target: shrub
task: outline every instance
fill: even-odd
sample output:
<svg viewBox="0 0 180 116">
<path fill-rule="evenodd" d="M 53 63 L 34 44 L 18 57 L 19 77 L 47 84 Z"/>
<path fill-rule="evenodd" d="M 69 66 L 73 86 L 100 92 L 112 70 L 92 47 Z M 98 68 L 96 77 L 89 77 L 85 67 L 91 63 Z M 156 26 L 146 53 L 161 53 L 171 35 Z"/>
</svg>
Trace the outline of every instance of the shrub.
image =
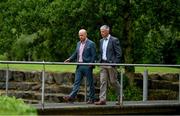
<svg viewBox="0 0 180 116">
<path fill-rule="evenodd" d="M 25 102 L 21 99 L 16 99 L 15 97 L 1 96 L 0 97 L 0 115 L 26 115 L 37 116 L 37 110 L 33 107 L 24 103 Z"/>
<path fill-rule="evenodd" d="M 135 83 L 134 83 L 131 85 L 130 86 L 128 78 L 125 74 L 123 77 L 123 88 L 124 100 L 131 101 L 137 101 L 142 100 L 142 91 L 140 88 L 139 89 Z M 107 100 L 109 101 L 113 101 L 117 100 L 117 96 L 114 87 L 113 89 L 111 85 L 109 88 L 108 86 Z M 119 83 L 120 81 L 120 74 L 119 72 L 118 77 Z"/>
<path fill-rule="evenodd" d="M 137 87 L 135 83 L 132 83 L 134 84 L 130 86 L 130 85 L 126 87 L 124 91 L 125 99 L 125 100 L 132 101 L 137 101 L 142 100 L 142 90 L 141 89 Z"/>
</svg>

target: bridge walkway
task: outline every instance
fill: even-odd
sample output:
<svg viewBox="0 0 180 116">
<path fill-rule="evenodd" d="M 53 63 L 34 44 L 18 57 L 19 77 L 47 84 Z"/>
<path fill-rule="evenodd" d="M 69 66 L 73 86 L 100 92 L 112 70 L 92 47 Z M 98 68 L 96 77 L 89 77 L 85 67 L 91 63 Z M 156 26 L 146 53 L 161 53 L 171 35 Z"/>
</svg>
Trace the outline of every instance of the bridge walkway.
<svg viewBox="0 0 180 116">
<path fill-rule="evenodd" d="M 101 105 L 87 104 L 84 102 L 65 103 L 46 103 L 45 102 L 43 110 L 41 104 L 33 104 L 38 110 L 38 114 L 41 115 L 97 115 L 102 114 L 100 115 L 106 114 L 110 115 L 111 114 L 180 114 L 180 104 L 178 100 L 169 100 L 171 101 L 163 100 L 157 100 L 155 101 L 124 101 L 122 105 L 116 105 L 115 102 L 107 102 L 107 104 L 105 105 Z"/>
</svg>

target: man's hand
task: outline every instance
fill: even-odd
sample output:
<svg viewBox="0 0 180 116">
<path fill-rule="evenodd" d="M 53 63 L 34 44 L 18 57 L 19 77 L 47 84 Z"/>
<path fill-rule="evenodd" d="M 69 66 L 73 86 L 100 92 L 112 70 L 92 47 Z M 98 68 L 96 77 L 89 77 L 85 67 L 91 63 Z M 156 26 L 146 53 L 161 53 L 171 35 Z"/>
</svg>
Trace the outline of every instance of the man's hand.
<svg viewBox="0 0 180 116">
<path fill-rule="evenodd" d="M 69 58 L 64 61 L 65 62 L 70 62 L 70 59 Z"/>
</svg>

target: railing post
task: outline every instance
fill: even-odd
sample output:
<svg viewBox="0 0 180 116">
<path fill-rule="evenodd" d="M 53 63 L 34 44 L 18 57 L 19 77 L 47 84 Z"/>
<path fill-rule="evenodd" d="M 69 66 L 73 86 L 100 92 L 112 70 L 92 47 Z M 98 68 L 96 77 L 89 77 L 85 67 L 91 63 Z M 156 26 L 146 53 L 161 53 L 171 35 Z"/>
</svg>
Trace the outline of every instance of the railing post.
<svg viewBox="0 0 180 116">
<path fill-rule="evenodd" d="M 42 89 L 41 87 L 42 91 L 41 98 L 42 102 L 41 100 L 42 105 L 42 109 L 44 109 L 44 97 L 45 83 L 45 64 L 43 64 L 42 78 Z M 44 62 L 44 61 L 43 60 L 43 62 Z"/>
<path fill-rule="evenodd" d="M 179 74 L 179 103 L 180 101 L 180 72 Z"/>
<path fill-rule="evenodd" d="M 120 105 L 123 105 L 123 95 L 124 97 L 123 90 L 123 76 L 124 72 L 123 74 L 123 69 L 121 69 L 121 78 L 120 91 L 121 95 L 120 93 Z"/>
<path fill-rule="evenodd" d="M 7 63 L 6 76 L 6 96 L 8 96 L 8 90 L 9 78 L 9 65 Z"/>
<path fill-rule="evenodd" d="M 84 79 L 85 92 L 84 102 L 86 102 L 87 98 L 87 78 L 85 76 Z"/>
<path fill-rule="evenodd" d="M 147 101 L 148 91 L 148 70 L 146 68 L 143 75 L 143 101 Z"/>
</svg>

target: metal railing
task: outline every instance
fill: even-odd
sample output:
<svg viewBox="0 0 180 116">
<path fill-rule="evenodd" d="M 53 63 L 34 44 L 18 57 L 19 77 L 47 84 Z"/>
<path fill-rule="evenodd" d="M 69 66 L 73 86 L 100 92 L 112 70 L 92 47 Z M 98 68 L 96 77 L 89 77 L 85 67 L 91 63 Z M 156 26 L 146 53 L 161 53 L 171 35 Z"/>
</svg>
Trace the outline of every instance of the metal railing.
<svg viewBox="0 0 180 116">
<path fill-rule="evenodd" d="M 0 64 L 7 64 L 6 75 L 6 95 L 8 95 L 8 89 L 9 73 L 9 64 L 34 64 L 43 65 L 42 76 L 42 86 L 41 99 L 42 109 L 44 109 L 44 103 L 45 87 L 45 65 L 87 65 L 102 66 L 106 65 L 107 66 L 130 66 L 147 67 L 176 67 L 180 68 L 180 65 L 163 64 L 124 64 L 106 63 L 72 63 L 56 62 L 41 62 L 25 61 L 0 61 Z M 149 70 L 145 69 L 143 75 L 143 101 L 147 101 L 148 93 L 148 71 Z M 120 83 L 121 87 L 120 92 L 121 94 L 119 100 L 120 105 L 123 105 L 123 75 L 124 73 L 122 69 L 121 71 L 121 78 Z M 85 99 L 83 100 L 86 100 L 87 96 L 87 89 L 86 78 L 84 78 L 85 80 Z M 178 100 L 180 103 L 180 71 L 179 74 L 179 91 Z"/>
</svg>

